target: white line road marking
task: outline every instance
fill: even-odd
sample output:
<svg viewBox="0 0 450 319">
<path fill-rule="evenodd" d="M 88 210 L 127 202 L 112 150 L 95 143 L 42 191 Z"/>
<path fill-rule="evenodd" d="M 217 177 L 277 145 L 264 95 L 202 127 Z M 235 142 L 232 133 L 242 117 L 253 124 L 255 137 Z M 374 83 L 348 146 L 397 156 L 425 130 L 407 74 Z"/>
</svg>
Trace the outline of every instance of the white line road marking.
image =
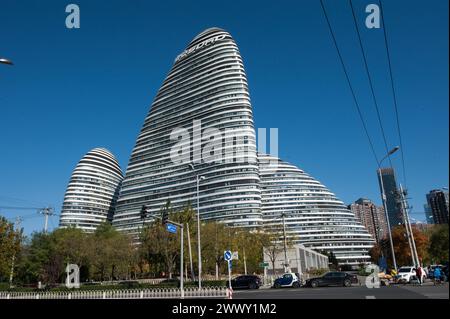
<svg viewBox="0 0 450 319">
<path fill-rule="evenodd" d="M 366 299 L 376 299 L 376 297 L 374 296 L 366 296 Z"/>
</svg>

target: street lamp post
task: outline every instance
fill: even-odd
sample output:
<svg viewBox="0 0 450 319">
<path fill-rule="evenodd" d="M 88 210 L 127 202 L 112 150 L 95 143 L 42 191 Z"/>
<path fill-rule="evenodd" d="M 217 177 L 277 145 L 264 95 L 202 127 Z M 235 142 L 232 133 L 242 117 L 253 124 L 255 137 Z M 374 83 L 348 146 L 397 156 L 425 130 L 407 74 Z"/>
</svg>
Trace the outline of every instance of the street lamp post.
<svg viewBox="0 0 450 319">
<path fill-rule="evenodd" d="M 386 197 L 383 181 L 383 178 L 381 172 L 381 165 L 383 161 L 398 150 L 399 148 L 397 145 L 396 147 L 389 151 L 386 155 L 378 164 L 378 171 L 380 182 L 381 192 L 383 205 L 385 212 L 389 237 L 390 242 L 391 252 L 393 260 L 394 269 L 397 271 L 397 266 L 394 249 L 392 236 L 388 214 L 387 206 Z"/>
<path fill-rule="evenodd" d="M 197 208 L 197 227 L 198 227 L 197 231 L 198 249 L 198 288 L 201 289 L 202 287 L 201 280 L 202 268 L 201 253 L 201 249 L 200 222 L 200 214 L 199 193 L 199 187 L 200 181 L 205 179 L 205 177 L 200 175 L 196 174 L 196 188 Z M 189 164 L 189 167 L 193 170 L 195 169 L 193 164 Z"/>
</svg>

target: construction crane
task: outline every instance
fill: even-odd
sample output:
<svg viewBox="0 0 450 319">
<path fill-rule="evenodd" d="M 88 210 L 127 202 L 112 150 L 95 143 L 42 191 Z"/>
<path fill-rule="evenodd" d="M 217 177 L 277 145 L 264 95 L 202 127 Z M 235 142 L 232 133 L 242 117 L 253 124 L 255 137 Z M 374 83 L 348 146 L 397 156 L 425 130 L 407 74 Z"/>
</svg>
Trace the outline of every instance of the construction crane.
<svg viewBox="0 0 450 319">
<path fill-rule="evenodd" d="M 36 210 L 38 214 L 42 214 L 43 215 L 45 220 L 44 223 L 44 232 L 47 233 L 48 227 L 48 220 L 49 216 L 52 216 L 57 215 L 52 207 L 28 207 L 8 206 L 0 206 L 0 209 L 13 210 Z M 24 218 L 26 216 L 19 216 L 20 218 Z"/>
</svg>

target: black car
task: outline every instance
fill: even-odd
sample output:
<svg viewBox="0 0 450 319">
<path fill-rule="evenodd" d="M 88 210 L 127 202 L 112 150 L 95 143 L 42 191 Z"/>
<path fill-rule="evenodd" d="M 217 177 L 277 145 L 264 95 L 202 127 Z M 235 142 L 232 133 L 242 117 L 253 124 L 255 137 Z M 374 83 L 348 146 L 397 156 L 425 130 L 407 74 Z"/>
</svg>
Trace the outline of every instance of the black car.
<svg viewBox="0 0 450 319">
<path fill-rule="evenodd" d="M 305 285 L 313 288 L 321 286 L 341 286 L 350 287 L 354 283 L 358 282 L 356 275 L 349 274 L 344 272 L 329 272 L 322 276 L 309 279 L 306 281 Z"/>
<path fill-rule="evenodd" d="M 258 289 L 262 284 L 261 280 L 258 276 L 254 275 L 241 275 L 231 280 L 231 285 L 233 289 Z M 227 287 L 229 287 L 229 284 L 227 280 Z"/>
</svg>

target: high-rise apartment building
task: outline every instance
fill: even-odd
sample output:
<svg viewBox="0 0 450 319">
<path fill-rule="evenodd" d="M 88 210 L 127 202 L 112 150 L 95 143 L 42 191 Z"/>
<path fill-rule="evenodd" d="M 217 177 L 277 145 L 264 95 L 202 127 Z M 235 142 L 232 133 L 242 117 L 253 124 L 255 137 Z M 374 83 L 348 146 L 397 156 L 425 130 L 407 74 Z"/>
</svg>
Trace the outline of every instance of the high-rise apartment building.
<svg viewBox="0 0 450 319">
<path fill-rule="evenodd" d="M 388 237 L 388 229 L 386 220 L 386 216 L 384 210 L 382 206 L 378 206 L 370 200 L 365 198 L 361 198 L 356 201 L 347 207 L 355 214 L 355 215 L 358 220 L 364 225 L 367 230 L 377 242 L 384 238 Z"/>
<path fill-rule="evenodd" d="M 434 225 L 435 224 L 449 224 L 449 193 L 448 189 L 436 189 L 429 192 L 426 196 L 429 208 L 430 209 Z"/>
<path fill-rule="evenodd" d="M 398 198 L 399 190 L 397 184 L 394 168 L 381 168 L 381 173 L 386 199 L 387 213 L 391 229 L 403 223 L 403 216 L 401 208 Z M 380 191 L 381 189 L 381 185 L 380 174 L 377 170 L 378 181 L 379 179 Z"/>
</svg>

